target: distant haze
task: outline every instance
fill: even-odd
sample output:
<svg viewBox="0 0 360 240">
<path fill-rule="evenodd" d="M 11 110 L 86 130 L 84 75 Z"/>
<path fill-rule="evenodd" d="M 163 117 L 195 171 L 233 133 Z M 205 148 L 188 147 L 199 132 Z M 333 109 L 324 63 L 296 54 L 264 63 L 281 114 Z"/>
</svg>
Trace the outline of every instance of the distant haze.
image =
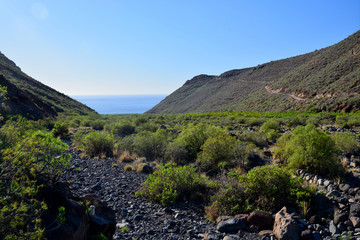
<svg viewBox="0 0 360 240">
<path fill-rule="evenodd" d="M 252 1 L 231 0 L 227 1 L 209 0 L 189 0 L 179 1 L 157 0 L 150 1 L 86 0 L 73 1 L 29 0 L 16 1 L 0 0 L 0 51 L 19 65 L 21 69 L 32 77 L 53 88 L 68 95 L 112 95 L 135 94 L 168 94 L 182 86 L 184 82 L 201 73 L 216 75 L 228 70 L 248 67 L 313 51 L 339 42 L 360 29 L 360 0 L 336 0 L 270 1 L 266 0 Z"/>
</svg>

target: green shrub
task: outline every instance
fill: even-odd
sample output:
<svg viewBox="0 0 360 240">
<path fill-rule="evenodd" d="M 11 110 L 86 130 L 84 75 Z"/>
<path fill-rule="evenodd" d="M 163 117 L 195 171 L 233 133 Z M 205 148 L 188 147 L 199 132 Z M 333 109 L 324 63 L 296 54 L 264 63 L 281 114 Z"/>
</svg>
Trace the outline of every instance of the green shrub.
<svg viewBox="0 0 360 240">
<path fill-rule="evenodd" d="M 50 182 L 54 181 L 69 165 L 69 155 L 63 154 L 69 146 L 54 137 L 52 133 L 29 128 L 32 124 L 19 118 L 16 122 L 9 122 L 0 129 L 1 141 L 0 172 L 0 239 L 44 239 L 44 230 L 41 225 L 41 214 L 47 209 L 46 204 L 37 198 L 37 194 L 41 186 L 37 183 L 37 178 L 45 179 Z"/>
<path fill-rule="evenodd" d="M 136 135 L 134 138 L 133 147 L 133 151 L 140 156 L 145 157 L 148 161 L 152 161 L 154 160 L 163 158 L 163 157 L 165 153 L 169 135 L 166 131 L 160 129 L 154 133 L 152 132 L 148 132 L 146 131 Z"/>
<path fill-rule="evenodd" d="M 349 119 L 347 123 L 349 127 L 360 127 L 360 115 L 356 114 L 358 115 L 352 115 Z"/>
<path fill-rule="evenodd" d="M 135 133 L 135 127 L 129 124 L 125 123 L 126 124 L 116 124 L 111 131 L 111 133 L 115 135 L 120 137 L 124 137 L 132 134 Z"/>
<path fill-rule="evenodd" d="M 196 125 L 190 125 L 180 133 L 178 137 L 173 141 L 184 148 L 185 148 L 188 154 L 186 161 L 191 162 L 195 160 L 198 154 L 201 150 L 201 146 L 205 143 L 206 139 L 210 137 L 223 136 L 228 134 L 222 129 L 211 125 L 201 124 Z"/>
<path fill-rule="evenodd" d="M 90 125 L 94 130 L 103 130 L 106 123 L 104 120 L 97 119 L 97 120 L 91 122 Z"/>
<path fill-rule="evenodd" d="M 57 122 L 54 124 L 54 128 L 52 129 L 52 133 L 57 137 L 64 138 L 68 135 L 69 131 L 68 127 L 66 123 L 61 123 Z"/>
<path fill-rule="evenodd" d="M 178 167 L 174 164 L 167 164 L 161 166 L 153 173 L 148 176 L 141 189 L 135 194 L 147 198 L 152 201 L 161 203 L 163 206 L 171 205 L 179 201 L 186 200 L 197 200 L 204 199 L 204 195 L 214 184 L 209 181 L 207 177 L 196 173 L 196 169 L 189 166 L 182 166 Z"/>
<path fill-rule="evenodd" d="M 305 116 L 297 116 L 292 118 L 285 124 L 289 127 L 294 127 L 306 125 L 306 120 L 307 120 Z"/>
<path fill-rule="evenodd" d="M 173 142 L 169 143 L 166 149 L 165 155 L 165 159 L 172 162 L 176 163 L 178 165 L 183 165 L 187 164 L 188 150 L 187 152 L 186 148 L 177 142 Z"/>
<path fill-rule="evenodd" d="M 276 155 L 281 157 L 284 162 L 287 163 L 290 168 L 295 169 L 302 169 L 310 173 L 318 174 L 325 177 L 328 176 L 338 176 L 343 170 L 338 160 L 338 151 L 334 142 L 329 135 L 322 131 L 317 129 L 312 125 L 308 125 L 304 127 L 300 126 L 296 128 L 291 136 L 285 135 L 280 138 L 275 151 Z"/>
<path fill-rule="evenodd" d="M 336 145 L 344 155 L 350 155 L 356 153 L 360 148 L 359 144 L 354 135 L 348 132 L 344 133 L 336 133 L 332 135 L 331 136 L 331 137 L 334 141 Z"/>
<path fill-rule="evenodd" d="M 260 131 L 265 134 L 267 138 L 271 141 L 273 141 L 277 139 L 280 135 L 280 122 L 272 119 L 267 121 L 261 126 Z"/>
<path fill-rule="evenodd" d="M 111 156 L 113 155 L 114 145 L 114 139 L 112 135 L 99 132 L 91 132 L 87 134 L 86 134 L 83 140 L 81 147 L 82 149 L 88 156 L 93 157 L 97 156 L 101 157 L 103 155 L 107 156 Z"/>
<path fill-rule="evenodd" d="M 211 169 L 218 170 L 223 167 L 233 167 L 225 165 L 232 165 L 230 163 L 234 156 L 234 147 L 236 139 L 230 136 L 220 136 L 218 137 L 209 137 L 201 147 L 202 151 L 197 158 L 197 162 L 202 170 L 207 171 Z"/>
<path fill-rule="evenodd" d="M 267 139 L 264 133 L 258 132 L 247 132 L 245 133 L 240 135 L 239 138 L 242 141 L 254 144 L 255 145 L 260 148 L 264 148 L 264 147 L 268 146 Z"/>
<path fill-rule="evenodd" d="M 298 177 L 294 178 L 292 176 L 287 170 L 273 165 L 269 165 L 252 169 L 246 175 L 240 175 L 235 172 L 229 172 L 229 181 L 230 183 L 222 187 L 212 198 L 212 205 L 205 210 L 212 219 L 219 215 L 233 215 L 241 213 L 251 212 L 255 210 L 260 210 L 270 212 L 276 212 L 284 206 L 291 206 L 300 209 L 304 202 L 309 202 L 312 196 L 315 192 L 315 188 L 303 186 L 303 179 Z"/>
</svg>

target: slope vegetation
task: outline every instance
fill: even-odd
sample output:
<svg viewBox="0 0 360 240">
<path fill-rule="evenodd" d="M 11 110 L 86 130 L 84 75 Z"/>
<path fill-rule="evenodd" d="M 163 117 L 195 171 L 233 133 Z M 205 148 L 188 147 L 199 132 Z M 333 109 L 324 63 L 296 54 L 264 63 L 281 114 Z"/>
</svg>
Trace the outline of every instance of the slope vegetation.
<svg viewBox="0 0 360 240">
<path fill-rule="evenodd" d="M 166 98 L 146 113 L 177 113 L 223 111 L 320 111 L 324 110 L 331 111 L 341 111 L 345 112 L 356 111 L 360 109 L 360 30 L 344 40 L 332 46 L 306 54 L 281 60 L 271 62 L 249 68 L 228 71 L 218 76 L 200 75 L 188 81 L 181 87 Z"/>
<path fill-rule="evenodd" d="M 83 104 L 45 85 L 23 73 L 19 67 L 13 62 L 0 52 L 0 86 L 7 86 L 8 94 L 6 99 L 0 99 L 1 109 L 1 113 L 4 115 L 9 114 L 14 115 L 19 114 L 30 119 L 39 119 L 58 115 L 58 113 L 73 114 L 78 114 L 85 115 L 90 113 L 94 113 L 96 112 Z"/>
</svg>

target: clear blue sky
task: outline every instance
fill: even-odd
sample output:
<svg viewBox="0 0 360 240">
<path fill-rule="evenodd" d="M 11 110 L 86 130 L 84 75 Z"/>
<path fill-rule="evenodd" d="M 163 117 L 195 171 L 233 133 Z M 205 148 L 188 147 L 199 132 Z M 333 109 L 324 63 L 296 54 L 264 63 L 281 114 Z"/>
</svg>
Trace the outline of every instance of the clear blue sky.
<svg viewBox="0 0 360 240">
<path fill-rule="evenodd" d="M 217 75 L 228 70 L 253 66 L 270 61 L 289 57 L 305 53 L 331 45 L 340 41 L 360 29 L 360 0 L 354 0 L 290 0 L 283 1 L 219 0 L 154 0 L 148 1 L 126 0 L 64 0 L 58 1 L 0 0 L 0 51 L 18 64 L 26 74 L 68 95 L 162 94 L 169 94 L 181 86 L 187 80 L 196 75 L 204 73 Z"/>
</svg>

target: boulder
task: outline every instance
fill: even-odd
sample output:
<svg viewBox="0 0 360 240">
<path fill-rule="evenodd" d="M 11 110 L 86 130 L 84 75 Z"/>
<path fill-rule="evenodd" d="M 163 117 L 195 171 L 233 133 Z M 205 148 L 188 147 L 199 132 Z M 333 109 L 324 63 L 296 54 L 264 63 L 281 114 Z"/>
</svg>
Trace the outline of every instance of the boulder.
<svg viewBox="0 0 360 240">
<path fill-rule="evenodd" d="M 334 223 L 334 221 L 330 221 L 329 226 L 329 230 L 332 235 L 334 235 L 340 232 L 339 231 L 338 229 Z"/>
<path fill-rule="evenodd" d="M 244 222 L 240 219 L 236 218 L 232 218 L 225 221 L 221 222 L 217 225 L 217 231 L 227 233 L 234 233 L 238 232 L 238 231 L 243 229 L 245 226 Z"/>
<path fill-rule="evenodd" d="M 348 184 L 339 184 L 339 189 L 345 193 L 348 193 L 346 192 L 350 189 L 350 185 Z"/>
<path fill-rule="evenodd" d="M 328 215 L 328 210 L 330 205 L 330 201 L 327 197 L 322 194 L 318 193 L 316 193 L 312 198 L 312 202 L 313 208 L 315 215 L 316 215 L 320 217 L 324 217 Z"/>
<path fill-rule="evenodd" d="M 360 226 L 360 218 L 359 217 L 355 217 L 353 216 L 349 218 L 354 228 L 359 228 Z"/>
<path fill-rule="evenodd" d="M 90 202 L 93 211 L 90 211 L 89 217 L 90 235 L 93 236 L 101 233 L 102 234 L 109 239 L 112 239 L 116 229 L 116 221 L 115 212 L 109 207 L 99 200 L 89 195 L 84 196 L 85 200 Z"/>
<path fill-rule="evenodd" d="M 274 220 L 272 215 L 268 213 L 259 211 L 254 211 L 249 215 L 248 220 L 249 223 L 257 227 L 259 230 L 272 229 L 274 224 Z"/>
<path fill-rule="evenodd" d="M 275 218 L 273 230 L 275 236 L 280 240 L 298 240 L 300 236 L 300 230 L 298 225 L 296 221 L 288 211 L 286 207 L 284 207 L 276 214 Z"/>
<path fill-rule="evenodd" d="M 334 217 L 334 224 L 337 225 L 340 223 L 341 223 L 345 222 L 348 218 L 348 214 L 344 212 L 345 213 L 339 212 L 335 212 Z"/>
<path fill-rule="evenodd" d="M 146 174 L 150 174 L 153 173 L 154 170 L 152 166 L 148 165 L 143 165 L 145 166 L 142 166 L 141 172 Z"/>
<path fill-rule="evenodd" d="M 358 203 L 353 203 L 355 204 L 351 204 L 350 207 L 350 216 L 360 217 L 360 204 Z"/>
</svg>

